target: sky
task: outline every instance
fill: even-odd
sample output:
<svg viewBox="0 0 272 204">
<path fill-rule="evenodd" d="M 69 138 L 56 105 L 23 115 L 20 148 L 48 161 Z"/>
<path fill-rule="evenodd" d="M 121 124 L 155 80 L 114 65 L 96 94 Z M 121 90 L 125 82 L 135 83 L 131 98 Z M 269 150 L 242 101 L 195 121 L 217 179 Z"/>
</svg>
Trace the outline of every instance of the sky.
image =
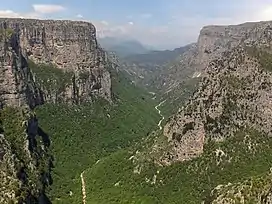
<svg viewBox="0 0 272 204">
<path fill-rule="evenodd" d="M 97 27 L 97 37 L 116 37 L 124 39 L 135 39 L 146 45 L 154 47 L 158 49 L 171 49 L 185 45 L 196 41 L 202 27 L 206 25 L 220 25 L 239 24 L 244 22 L 272 20 L 272 0 L 0 0 L 0 17 L 14 17 L 27 18 L 50 19 L 65 19 L 90 21 Z"/>
</svg>

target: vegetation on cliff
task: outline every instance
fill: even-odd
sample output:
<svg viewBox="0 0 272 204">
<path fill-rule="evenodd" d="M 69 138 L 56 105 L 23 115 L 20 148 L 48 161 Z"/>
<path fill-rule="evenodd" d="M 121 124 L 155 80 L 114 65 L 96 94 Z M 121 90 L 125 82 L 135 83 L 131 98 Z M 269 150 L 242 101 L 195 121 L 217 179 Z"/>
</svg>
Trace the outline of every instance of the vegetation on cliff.
<svg viewBox="0 0 272 204">
<path fill-rule="evenodd" d="M 89 168 L 93 165 L 100 159 L 114 152 L 127 147 L 132 146 L 155 129 L 160 117 L 154 107 L 158 101 L 151 100 L 151 95 L 137 87 L 129 81 L 123 73 L 112 70 L 113 86 L 112 88 L 115 102 L 112 104 L 102 100 L 98 100 L 91 104 L 80 105 L 48 104 L 38 107 L 36 110 L 39 121 L 43 129 L 50 134 L 52 141 L 52 150 L 55 158 L 53 174 L 53 181 L 52 189 L 50 193 L 54 203 L 81 203 L 81 192 L 80 173 L 84 170 Z"/>
<path fill-rule="evenodd" d="M 36 203 L 40 196 L 45 194 L 46 188 L 50 183 L 50 173 L 51 155 L 48 149 L 48 143 L 45 142 L 45 134 L 36 124 L 35 114 L 26 109 L 5 107 L 7 108 L 0 110 L 1 135 L 2 138 L 0 140 L 2 153 L 7 154 L 1 158 L 1 152 L 0 155 L 0 175 L 1 179 L 0 188 L 3 193 L 0 198 L 11 197 L 0 201 L 6 203 L 10 201 L 9 199 L 12 198 L 14 202 L 27 202 Z"/>
<path fill-rule="evenodd" d="M 141 145 L 138 145 L 138 149 L 121 150 L 103 159 L 85 172 L 85 176 L 87 189 L 87 202 L 92 203 L 146 203 L 150 204 L 167 203 L 200 203 L 203 201 L 207 204 L 211 203 L 216 197 L 211 196 L 211 191 L 219 185 L 225 185 L 232 183 L 244 182 L 248 178 L 259 176 L 268 173 L 270 168 L 272 139 L 253 130 L 238 131 L 234 138 L 230 138 L 223 142 L 217 143 L 211 141 L 206 144 L 204 154 L 198 158 L 182 163 L 177 163 L 167 167 L 162 167 L 155 165 L 152 161 L 143 163 L 138 163 L 136 158 L 131 159 L 134 155 L 137 159 L 137 150 L 140 150 Z M 245 191 L 240 195 L 255 198 L 253 193 Z M 260 189 L 267 188 L 267 186 L 259 186 Z"/>
</svg>

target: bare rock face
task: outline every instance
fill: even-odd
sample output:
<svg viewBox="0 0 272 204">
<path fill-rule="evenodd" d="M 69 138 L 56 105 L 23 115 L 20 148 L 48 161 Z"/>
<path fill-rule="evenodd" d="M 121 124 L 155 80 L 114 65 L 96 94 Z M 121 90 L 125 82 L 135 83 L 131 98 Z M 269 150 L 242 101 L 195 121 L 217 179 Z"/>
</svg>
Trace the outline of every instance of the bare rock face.
<svg viewBox="0 0 272 204">
<path fill-rule="evenodd" d="M 0 108 L 6 105 L 14 106 L 15 107 L 29 105 L 31 108 L 38 104 L 42 103 L 42 99 L 38 89 L 35 84 L 31 73 L 28 67 L 26 58 L 24 57 L 20 48 L 18 44 L 19 40 L 18 36 L 10 30 L 6 29 L 0 29 Z"/>
<path fill-rule="evenodd" d="M 219 57 L 225 52 L 238 46 L 242 42 L 246 45 L 253 45 L 256 39 L 267 39 L 266 35 L 269 35 L 270 29 L 272 22 L 260 22 L 258 23 L 247 23 L 239 25 L 225 26 L 205 26 L 201 31 L 197 43 L 190 45 L 186 52 L 183 53 L 173 64 L 169 66 L 164 69 L 161 77 L 165 83 L 162 88 L 170 90 L 171 89 L 175 91 L 179 88 L 179 84 L 188 79 L 196 76 L 200 77 L 205 73 L 205 69 L 211 61 L 215 60 Z M 264 42 L 258 42 L 262 44 L 262 45 L 269 44 L 269 42 L 262 41 Z"/>
<path fill-rule="evenodd" d="M 246 45 L 254 45 L 257 39 L 259 46 L 260 44 L 264 45 L 268 43 L 268 36 L 272 26 L 272 22 L 260 22 L 256 23 L 247 23 L 238 25 L 224 26 L 207 26 L 202 29 L 199 36 L 197 45 L 197 49 L 198 55 L 196 58 L 196 63 L 199 67 L 200 71 L 206 68 L 206 67 L 212 60 L 216 59 L 221 56 L 221 54 L 234 48 L 238 46 L 241 42 Z M 260 42 L 258 39 L 262 39 L 264 41 Z"/>
<path fill-rule="evenodd" d="M 272 132 L 271 124 L 272 118 L 272 106 L 271 102 L 272 94 L 272 83 L 271 60 L 272 22 L 262 22 L 260 23 L 226 27 L 207 27 L 203 29 L 200 38 L 198 47 L 202 50 L 208 50 L 208 53 L 202 55 L 200 62 L 207 64 L 199 88 L 183 108 L 169 120 L 164 129 L 164 134 L 168 139 L 172 147 L 170 153 L 164 158 L 166 162 L 187 160 L 199 156 L 203 151 L 205 142 L 209 139 L 218 140 L 222 140 L 227 137 L 233 136 L 236 131 L 245 128 L 252 128 L 271 136 Z M 215 49 L 218 44 L 222 48 Z M 205 56 L 206 54 L 212 57 Z"/>
<path fill-rule="evenodd" d="M 66 79 L 66 83 L 61 84 L 63 85 L 62 90 L 48 90 L 48 86 L 45 85 L 50 79 L 42 77 L 40 71 L 33 73 L 34 81 L 38 82 L 38 86 L 43 92 L 43 97 L 45 101 L 56 102 L 60 101 L 71 102 L 81 102 L 92 101 L 92 97 L 102 97 L 110 101 L 111 99 L 111 82 L 110 75 L 107 69 L 111 65 L 105 52 L 101 49 L 96 40 L 96 31 L 94 26 L 90 23 L 84 22 L 80 22 L 52 20 L 7 19 L 0 19 L 0 31 L 5 32 L 10 31 L 10 36 L 4 35 L 2 41 L 1 56 L 5 58 L 1 71 L 5 73 L 5 78 L 15 74 L 7 67 L 22 66 L 19 62 L 9 61 L 5 53 L 8 51 L 8 55 L 12 55 L 13 51 L 19 60 L 23 58 L 26 63 L 24 66 L 28 67 L 29 60 L 37 65 L 49 65 L 62 72 Z M 23 98 L 10 94 L 12 95 L 5 98 Z M 5 41 L 10 42 L 7 49 L 7 47 Z M 58 83 L 57 80 L 51 84 Z M 40 82 L 37 78 L 41 78 Z"/>
<path fill-rule="evenodd" d="M 52 167 L 52 156 L 49 152 L 50 138 L 38 125 L 38 121 L 34 113 L 28 109 L 47 102 L 81 103 L 91 102 L 97 97 L 101 97 L 111 102 L 111 78 L 109 70 L 115 66 L 97 43 L 93 24 L 83 22 L 16 19 L 0 19 L 0 182 L 0 203 L 51 203 L 46 196 L 48 186 L 52 184 L 50 172 Z"/>
</svg>

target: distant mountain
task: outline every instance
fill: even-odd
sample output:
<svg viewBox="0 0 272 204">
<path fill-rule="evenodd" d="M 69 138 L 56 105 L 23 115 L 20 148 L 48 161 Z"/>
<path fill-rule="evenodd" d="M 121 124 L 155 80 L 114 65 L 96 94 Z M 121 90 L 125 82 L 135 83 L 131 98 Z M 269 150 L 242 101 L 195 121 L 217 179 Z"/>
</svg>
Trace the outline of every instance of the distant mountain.
<svg viewBox="0 0 272 204">
<path fill-rule="evenodd" d="M 139 42 L 140 41 L 134 40 L 123 40 L 118 38 L 108 37 L 104 37 L 106 38 L 102 38 L 98 39 L 99 42 L 104 49 L 108 51 L 114 52 L 120 57 L 125 57 L 131 55 L 139 54 L 143 54 L 149 52 L 150 50 Z"/>
<path fill-rule="evenodd" d="M 172 77 L 173 73 L 168 73 L 168 70 L 171 70 L 173 66 L 179 67 L 180 62 L 181 60 L 181 56 L 193 46 L 192 44 L 186 46 L 174 49 L 174 50 L 155 51 L 151 51 L 147 53 L 143 54 L 138 54 L 126 56 L 121 59 L 121 69 L 129 73 L 134 81 L 139 85 L 147 86 L 150 88 L 157 88 L 161 89 L 161 85 L 165 83 L 163 82 L 170 77 Z"/>
<path fill-rule="evenodd" d="M 183 47 L 177 48 L 173 50 L 154 51 L 149 51 L 148 53 L 140 54 L 128 55 L 130 56 L 125 57 L 125 60 L 129 62 L 136 63 L 149 63 L 158 65 L 159 64 L 163 64 L 174 60 L 187 50 L 190 46 L 191 45 L 188 45 Z"/>
<path fill-rule="evenodd" d="M 181 103 L 185 99 L 195 90 L 195 87 L 198 83 L 200 74 L 193 68 L 187 65 L 190 60 L 195 53 L 195 50 L 197 47 L 195 43 L 194 44 L 190 44 L 183 47 L 180 47 L 173 50 L 151 51 L 145 54 L 130 55 L 120 60 L 121 64 L 120 68 L 129 73 L 132 80 L 138 85 L 144 87 L 149 91 L 157 93 L 157 98 L 167 99 L 169 107 L 169 114 L 171 114 L 171 110 L 177 108 Z"/>
</svg>

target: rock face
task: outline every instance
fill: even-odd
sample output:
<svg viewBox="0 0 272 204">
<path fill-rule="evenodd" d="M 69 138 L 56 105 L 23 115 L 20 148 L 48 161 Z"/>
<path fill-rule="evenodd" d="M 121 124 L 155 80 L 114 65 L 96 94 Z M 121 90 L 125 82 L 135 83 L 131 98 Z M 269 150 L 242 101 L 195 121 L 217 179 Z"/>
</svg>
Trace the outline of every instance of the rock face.
<svg viewBox="0 0 272 204">
<path fill-rule="evenodd" d="M 26 58 L 23 55 L 18 43 L 19 38 L 11 30 L 5 29 L 1 29 L 0 32 L 0 87 L 0 108 L 6 105 L 14 106 L 15 107 L 27 105 L 33 107 L 38 104 L 42 103 L 42 99 L 39 90 L 34 83 L 32 75 L 28 67 Z"/>
<path fill-rule="evenodd" d="M 271 172 L 268 173 L 260 177 L 254 178 L 252 178 L 243 182 L 236 183 L 232 184 L 230 183 L 226 185 L 220 185 L 215 188 L 211 193 L 210 197 L 212 198 L 211 204 L 215 204 L 234 203 L 238 201 L 240 203 L 256 203 L 271 204 L 272 202 L 272 198 L 271 185 L 272 177 Z"/>
<path fill-rule="evenodd" d="M 203 77 L 198 90 L 194 94 L 184 107 L 174 116 L 169 121 L 164 129 L 164 134 L 172 146 L 171 152 L 165 160 L 166 162 L 187 160 L 200 155 L 203 151 L 205 142 L 209 139 L 220 140 L 233 135 L 237 130 L 249 127 L 269 135 L 272 133 L 272 129 L 270 125 L 272 120 L 272 106 L 271 102 L 272 94 L 272 75 L 271 71 L 272 63 L 271 49 L 272 37 L 272 22 L 262 22 L 226 27 L 206 27 L 201 31 L 201 35 L 199 39 L 199 50 L 209 50 L 198 59 L 203 65 L 208 64 L 203 73 Z"/>
<path fill-rule="evenodd" d="M 14 19 L 0 19 L 0 182 L 0 203 L 51 203 L 45 195 L 47 187 L 52 184 L 50 173 L 52 166 L 52 156 L 49 152 L 50 141 L 49 136 L 40 129 L 35 115 L 30 109 L 46 102 L 56 103 L 60 102 L 77 104 L 91 101 L 98 96 L 111 102 L 111 78 L 109 70 L 116 67 L 97 43 L 95 33 L 95 28 L 92 24 L 84 22 Z"/>
<path fill-rule="evenodd" d="M 236 47 L 241 43 L 249 45 L 253 45 L 257 39 L 268 40 L 267 36 L 271 27 L 272 22 L 260 22 L 258 23 L 247 23 L 238 25 L 226 26 L 207 26 L 202 29 L 200 33 L 197 45 L 197 50 L 196 65 L 198 66 L 197 70 L 201 70 L 205 69 L 209 62 L 220 57 L 222 53 L 230 50 Z M 265 43 L 258 40 L 258 43 Z"/>
<path fill-rule="evenodd" d="M 4 66 L 2 66 L 2 71 L 4 68 L 5 75 L 10 78 L 10 74 L 9 66 L 13 67 L 28 66 L 29 60 L 37 65 L 49 65 L 55 69 L 59 69 L 66 77 L 66 83 L 63 83 L 62 89 L 51 91 L 45 84 L 50 79 L 40 76 L 42 72 L 34 73 L 34 80 L 38 81 L 38 86 L 43 92 L 44 101 L 56 102 L 60 101 L 71 102 L 81 102 L 92 101 L 92 98 L 99 96 L 111 101 L 111 82 L 110 75 L 107 69 L 111 65 L 105 52 L 101 49 L 96 40 L 96 32 L 95 28 L 91 23 L 83 22 L 64 21 L 42 20 L 14 19 L 0 19 L 0 29 L 3 33 L 10 32 L 9 36 L 3 35 L 2 45 L 6 41 L 10 42 L 8 47 L 13 49 L 7 54 L 11 56 L 14 51 L 17 59 L 24 59 L 25 64 L 23 66 L 18 62 L 14 62 L 14 57 L 11 59 L 6 58 Z M 1 47 L 2 59 L 7 50 L 7 45 Z M 7 98 L 19 98 L 11 94 L 12 95 Z M 53 81 L 52 83 L 58 83 Z"/>
<path fill-rule="evenodd" d="M 247 23 L 239 25 L 229 26 L 207 26 L 202 29 L 199 36 L 197 43 L 189 45 L 185 52 L 181 54 L 178 58 L 165 66 L 158 75 L 156 80 L 154 78 L 159 89 L 167 93 L 172 92 L 176 97 L 181 95 L 183 87 L 183 82 L 190 80 L 192 78 L 201 77 L 201 74 L 204 74 L 206 68 L 211 61 L 220 57 L 222 53 L 234 48 L 243 41 L 246 44 L 252 44 L 256 38 L 266 37 L 267 34 L 265 30 L 272 22 L 261 22 L 259 23 Z"/>
</svg>

